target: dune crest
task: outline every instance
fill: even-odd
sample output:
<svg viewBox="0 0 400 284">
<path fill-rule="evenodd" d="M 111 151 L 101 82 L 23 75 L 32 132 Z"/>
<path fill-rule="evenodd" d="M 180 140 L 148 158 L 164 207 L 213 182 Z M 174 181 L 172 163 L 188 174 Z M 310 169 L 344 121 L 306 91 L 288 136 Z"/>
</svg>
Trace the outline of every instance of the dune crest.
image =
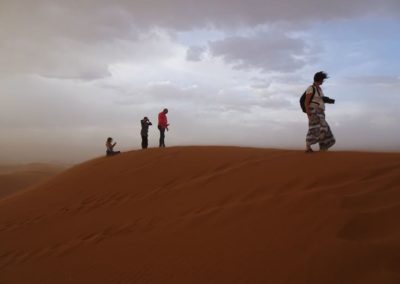
<svg viewBox="0 0 400 284">
<path fill-rule="evenodd" d="M 36 163 L 31 164 L 17 165 L 0 165 L 0 199 L 18 192 L 20 192 L 47 180 L 57 174 L 66 169 L 66 167 L 46 164 Z"/>
<path fill-rule="evenodd" d="M 129 152 L 111 158 L 99 158 L 74 167 L 39 187 L 0 201 L 0 283 L 297 283 L 400 283 L 400 224 L 400 153 L 384 153 L 329 152 L 306 155 L 301 151 L 292 151 L 229 147 L 173 147 Z"/>
</svg>

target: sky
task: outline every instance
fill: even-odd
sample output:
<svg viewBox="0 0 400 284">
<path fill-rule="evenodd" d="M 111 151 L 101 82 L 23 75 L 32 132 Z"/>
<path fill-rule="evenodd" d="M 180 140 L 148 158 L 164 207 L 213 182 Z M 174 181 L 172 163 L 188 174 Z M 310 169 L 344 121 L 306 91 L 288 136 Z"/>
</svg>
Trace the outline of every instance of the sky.
<svg viewBox="0 0 400 284">
<path fill-rule="evenodd" d="M 166 133 L 166 145 L 224 145 L 292 149 L 304 149 L 307 119 L 297 102 L 317 71 L 326 71 L 330 77 L 323 85 L 324 94 L 335 99 L 336 103 L 326 107 L 326 117 L 337 140 L 335 150 L 380 151 L 400 151 L 400 133 L 398 123 L 400 119 L 400 56 L 400 0 L 317 1 L 313 0 L 205 0 L 201 1 L 185 0 L 86 0 L 76 1 L 46 0 L 0 0 L 0 114 L 1 144 L 0 163 L 28 163 L 32 162 L 75 163 L 104 155 L 106 138 L 110 136 L 117 142 L 116 149 L 126 151 L 140 148 L 140 120 L 147 115 L 153 123 L 149 133 L 149 147 L 158 146 L 157 114 L 164 108 L 169 108 L 170 131 Z"/>
</svg>

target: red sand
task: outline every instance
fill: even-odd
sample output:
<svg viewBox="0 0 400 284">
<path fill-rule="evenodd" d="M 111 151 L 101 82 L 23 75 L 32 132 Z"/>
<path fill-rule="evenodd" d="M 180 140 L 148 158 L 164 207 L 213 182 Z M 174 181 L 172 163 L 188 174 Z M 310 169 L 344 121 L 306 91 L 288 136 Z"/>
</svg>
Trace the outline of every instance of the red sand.
<svg viewBox="0 0 400 284">
<path fill-rule="evenodd" d="M 51 165 L 45 164 L 28 164 L 26 165 L 0 165 L 0 199 L 12 194 L 25 190 L 32 186 L 36 185 L 47 180 L 63 170 L 65 170 L 65 167 Z"/>
<path fill-rule="evenodd" d="M 99 158 L 77 166 L 36 188 L 0 201 L 0 283 L 250 283 L 314 283 L 318 284 L 359 283 L 400 283 L 400 154 L 381 153 L 330 152 L 307 155 L 300 151 L 292 151 L 222 147 L 178 147 L 129 152 L 110 158 Z"/>
</svg>

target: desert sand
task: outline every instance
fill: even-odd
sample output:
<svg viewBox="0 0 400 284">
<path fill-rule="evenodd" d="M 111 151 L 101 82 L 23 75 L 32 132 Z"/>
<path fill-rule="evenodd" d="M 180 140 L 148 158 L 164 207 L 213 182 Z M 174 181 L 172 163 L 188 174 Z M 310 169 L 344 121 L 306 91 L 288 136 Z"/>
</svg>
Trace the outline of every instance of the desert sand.
<svg viewBox="0 0 400 284">
<path fill-rule="evenodd" d="M 66 166 L 45 164 L 37 163 L 32 164 L 10 165 L 0 165 L 0 199 L 12 194 L 28 189 L 31 187 L 43 182 L 59 173 L 67 168 Z"/>
<path fill-rule="evenodd" d="M 118 156 L 97 158 L 69 169 L 44 184 L 19 194 L 0 200 L 0 283 L 203 283 L 308 283 L 322 284 L 355 283 L 400 283 L 400 153 L 333 152 L 305 154 L 301 151 L 277 150 L 230 147 L 173 147 L 164 149 L 152 149 L 128 152 Z"/>
</svg>

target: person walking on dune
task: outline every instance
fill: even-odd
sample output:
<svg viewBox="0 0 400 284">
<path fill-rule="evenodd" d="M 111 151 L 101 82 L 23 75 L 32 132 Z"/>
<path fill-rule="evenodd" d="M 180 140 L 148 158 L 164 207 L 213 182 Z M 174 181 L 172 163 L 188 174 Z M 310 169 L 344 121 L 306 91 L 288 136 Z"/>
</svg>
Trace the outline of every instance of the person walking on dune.
<svg viewBox="0 0 400 284">
<path fill-rule="evenodd" d="M 324 96 L 323 92 L 320 86 L 325 82 L 323 81 L 329 77 L 325 72 L 321 71 L 314 74 L 314 83 L 310 86 L 308 88 L 305 93 L 305 101 L 304 105 L 308 118 L 309 129 L 306 138 L 306 153 L 309 153 L 313 152 L 311 145 L 318 143 L 319 145 L 320 151 L 326 151 L 335 144 L 335 139 L 327 122 L 325 118 L 325 103 L 334 103 L 334 100 Z"/>
<path fill-rule="evenodd" d="M 149 117 L 144 117 L 141 121 L 141 129 L 142 145 L 142 149 L 147 149 L 148 145 L 148 132 L 149 126 L 153 125 L 152 124 L 148 118 Z"/>
<path fill-rule="evenodd" d="M 158 128 L 160 132 L 159 147 L 165 147 L 165 130 L 169 131 L 168 126 L 169 126 L 166 114 L 168 113 L 168 109 L 166 108 L 161 112 L 159 113 L 158 118 Z"/>
<path fill-rule="evenodd" d="M 119 151 L 114 151 L 114 148 L 117 143 L 113 143 L 112 144 L 113 140 L 111 137 L 108 137 L 105 144 L 106 144 L 106 149 L 107 147 L 106 154 L 108 156 L 112 156 L 118 154 L 122 153 Z"/>
</svg>

